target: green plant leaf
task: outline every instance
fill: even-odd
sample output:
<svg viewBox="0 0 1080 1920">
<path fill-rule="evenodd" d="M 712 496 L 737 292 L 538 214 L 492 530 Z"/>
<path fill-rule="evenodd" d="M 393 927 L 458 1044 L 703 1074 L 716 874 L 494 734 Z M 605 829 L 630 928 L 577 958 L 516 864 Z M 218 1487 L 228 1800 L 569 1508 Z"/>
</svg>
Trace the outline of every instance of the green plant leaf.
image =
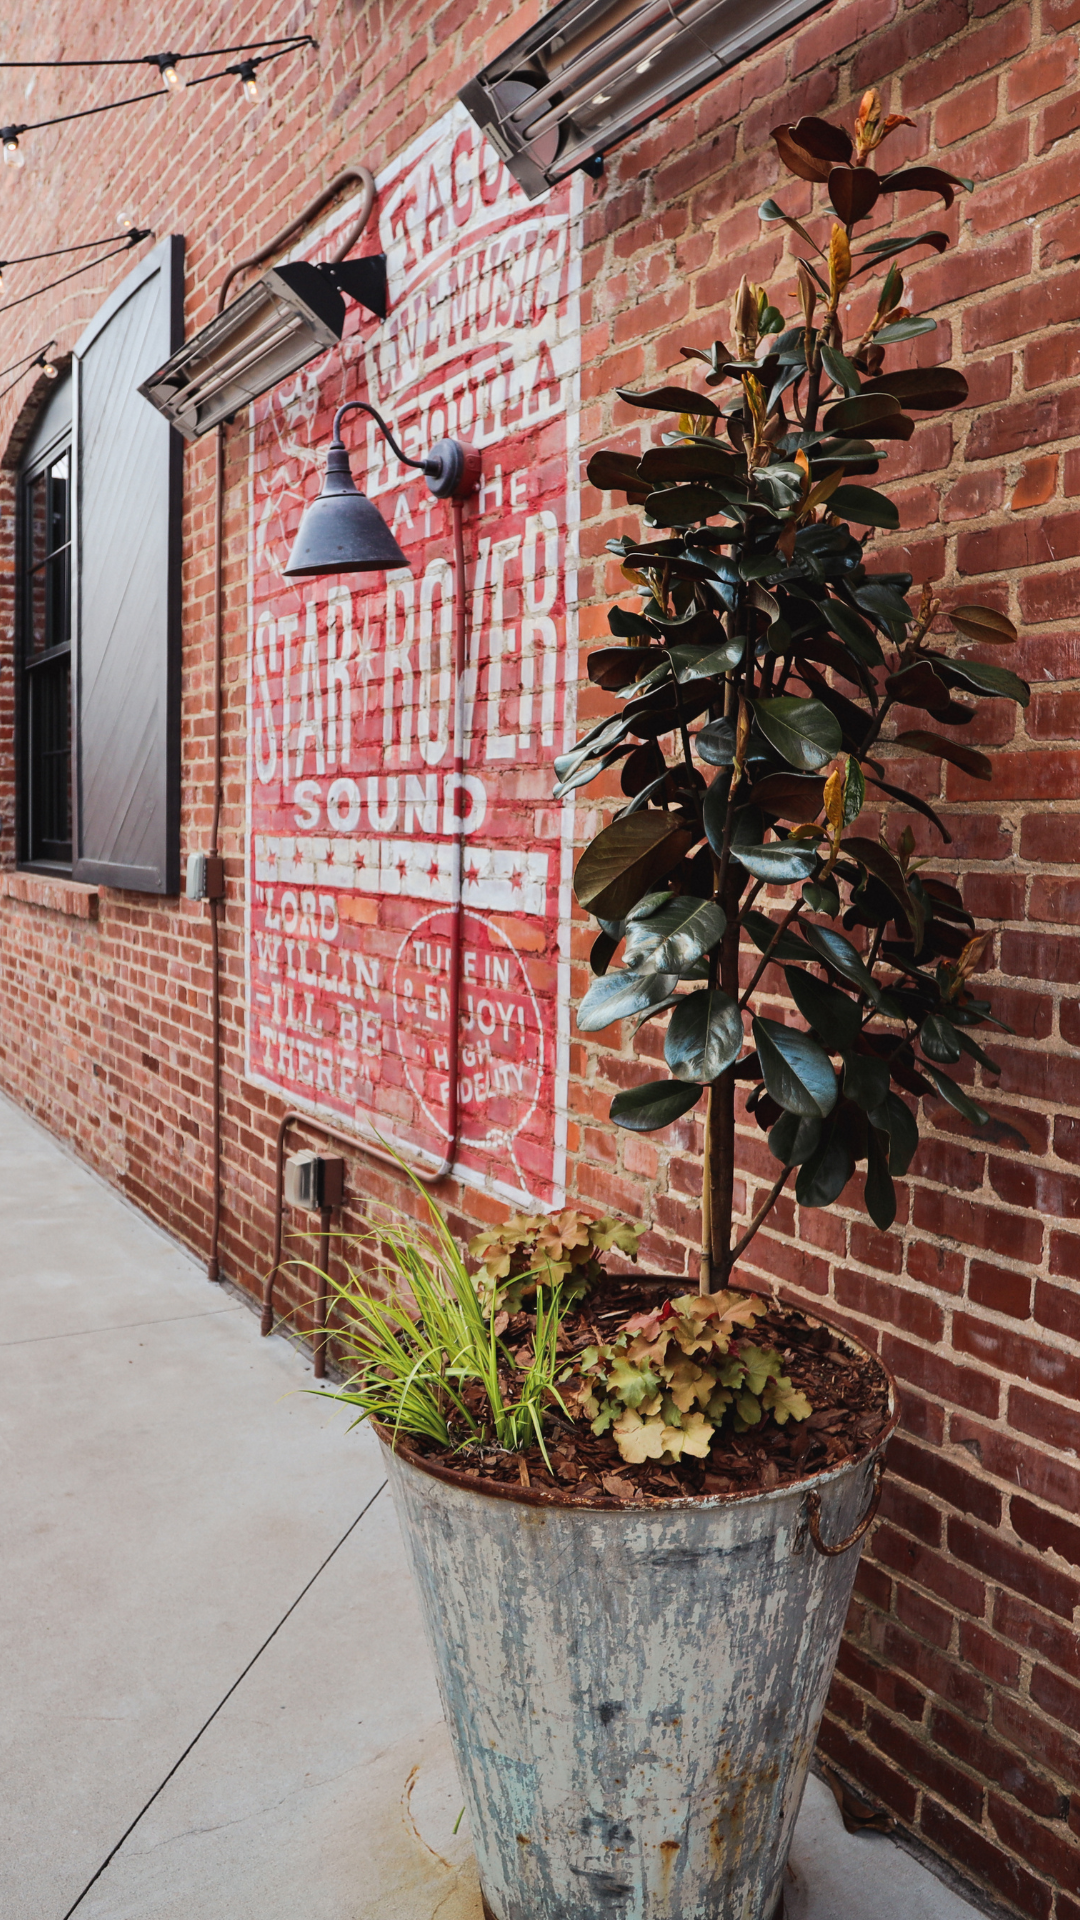
<svg viewBox="0 0 1080 1920">
<path fill-rule="evenodd" d="M 675 445 L 648 448 L 638 464 L 641 481 L 654 485 L 658 482 L 682 483 L 707 480 L 722 476 L 726 483 L 736 482 L 745 487 L 746 477 L 745 462 L 728 446 L 713 440 L 683 441 Z"/>
<path fill-rule="evenodd" d="M 712 516 L 724 511 L 725 503 L 718 494 L 699 484 L 674 486 L 650 493 L 645 503 L 645 510 L 657 525 L 668 527 L 687 527 L 706 521 Z"/>
<path fill-rule="evenodd" d="M 957 1031 L 947 1017 L 941 1014 L 931 1013 L 925 1018 L 920 1029 L 919 1038 L 922 1051 L 928 1059 L 941 1064 L 954 1064 L 960 1060 L 963 1050 Z"/>
<path fill-rule="evenodd" d="M 830 1052 L 843 1052 L 854 1045 L 861 1029 L 861 1012 L 858 1003 L 845 994 L 800 968 L 789 966 L 784 970 L 788 989 L 798 1010 Z"/>
<path fill-rule="evenodd" d="M 894 744 L 927 756 L 946 760 L 975 778 L 988 781 L 992 779 L 992 764 L 989 758 L 980 752 L 932 732 L 917 729 L 903 732 L 896 736 Z"/>
<path fill-rule="evenodd" d="M 845 1058 L 843 1089 L 846 1097 L 865 1112 L 870 1113 L 881 1106 L 889 1091 L 890 1075 L 888 1063 L 866 1055 L 853 1054 Z"/>
<path fill-rule="evenodd" d="M 756 878 L 777 884 L 805 880 L 814 870 L 818 862 L 818 855 L 815 848 L 804 843 L 778 842 L 754 847 L 737 847 L 732 844 L 731 857 Z"/>
<path fill-rule="evenodd" d="M 740 1054 L 744 1038 L 742 1018 L 735 999 L 718 988 L 706 988 L 684 996 L 672 1014 L 665 1040 L 664 1052 L 666 1064 L 679 1080 L 708 1084 L 717 1079 Z"/>
<path fill-rule="evenodd" d="M 827 882 L 810 882 L 805 885 L 802 892 L 803 900 L 811 912 L 824 914 L 834 919 L 839 913 L 841 906 L 839 891 L 832 881 Z"/>
<path fill-rule="evenodd" d="M 594 941 L 590 950 L 589 962 L 591 972 L 598 977 L 604 976 L 617 949 L 618 941 L 602 930 Z"/>
<path fill-rule="evenodd" d="M 754 702 L 755 719 L 766 739 L 789 764 L 804 772 L 814 772 L 824 767 L 842 748 L 842 734 L 839 722 L 820 701 L 788 695 Z"/>
<path fill-rule="evenodd" d="M 749 937 L 761 953 L 765 953 L 776 935 L 778 924 L 767 915 L 755 909 L 748 909 L 743 913 L 742 924 Z M 783 932 L 771 950 L 771 958 L 778 962 L 806 962 L 815 958 L 811 950 L 791 932 Z"/>
<path fill-rule="evenodd" d="M 880 843 L 861 836 L 850 836 L 842 841 L 841 852 L 854 859 L 886 887 L 900 907 L 915 939 L 917 948 L 922 945 L 924 913 L 919 901 L 909 890 L 898 862 L 890 851 Z"/>
<path fill-rule="evenodd" d="M 893 1225 L 896 1216 L 897 1206 L 895 1190 L 890 1173 L 888 1157 L 876 1128 L 871 1124 L 867 1130 L 867 1172 L 864 1184 L 864 1199 L 868 1213 L 879 1230 L 886 1231 Z"/>
<path fill-rule="evenodd" d="M 634 406 L 679 414 L 686 413 L 692 416 L 719 416 L 721 409 L 717 402 L 707 396 L 672 385 L 667 385 L 639 393 L 620 388 L 616 390 L 619 398 Z"/>
<path fill-rule="evenodd" d="M 667 899 L 659 909 L 643 919 L 632 918 L 628 923 L 624 958 L 626 966 L 642 972 L 679 974 L 719 942 L 726 928 L 726 915 L 714 901 L 687 895 Z"/>
<path fill-rule="evenodd" d="M 947 686 L 970 688 L 989 697 L 1009 698 L 1026 709 L 1030 699 L 1030 686 L 1008 669 L 954 657 L 947 659 L 932 654 L 935 670 Z"/>
<path fill-rule="evenodd" d="M 887 1133 L 890 1143 L 889 1166 L 893 1176 L 902 1177 L 907 1172 L 919 1144 L 919 1135 L 917 1123 L 906 1104 L 898 1095 L 890 1091 L 882 1105 L 870 1113 L 871 1126 Z"/>
<path fill-rule="evenodd" d="M 929 411 L 962 406 L 968 395 L 968 382 L 959 369 L 943 366 L 924 368 L 898 369 L 877 376 L 863 384 L 863 396 L 890 396 L 906 408 Z"/>
<path fill-rule="evenodd" d="M 638 463 L 636 456 L 607 449 L 602 449 L 592 455 L 586 470 L 588 481 L 599 490 L 617 490 L 636 497 L 639 502 L 646 498 L 648 491 L 637 471 Z"/>
<path fill-rule="evenodd" d="M 879 330 L 875 336 L 875 342 L 881 344 L 892 344 L 899 343 L 937 329 L 937 322 L 928 316 L 914 316 L 909 319 L 895 322 Z"/>
<path fill-rule="evenodd" d="M 820 608 L 829 624 L 856 656 L 867 665 L 877 666 L 885 663 L 875 631 L 861 615 L 836 596 L 828 595 L 820 604 Z"/>
<path fill-rule="evenodd" d="M 851 942 L 838 932 L 805 922 L 802 930 L 807 943 L 838 973 L 866 994 L 876 1006 L 879 997 L 879 991 L 861 956 Z"/>
<path fill-rule="evenodd" d="M 843 519 L 851 520 L 859 524 L 894 530 L 900 526 L 899 511 L 892 501 L 874 489 L 843 483 L 837 487 L 827 503 L 830 510 Z"/>
<path fill-rule="evenodd" d="M 960 1087 L 947 1075 L 928 1063 L 922 1061 L 921 1068 L 940 1094 L 962 1117 L 975 1124 L 985 1125 L 989 1117 L 986 1110 L 968 1097 Z"/>
<path fill-rule="evenodd" d="M 716 678 L 738 665 L 745 650 L 745 639 L 740 635 L 718 647 L 696 648 L 688 646 L 672 646 L 668 650 L 675 677 L 680 684 L 702 679 Z"/>
<path fill-rule="evenodd" d="M 719 717 L 703 726 L 693 738 L 693 747 L 699 758 L 709 765 L 720 766 L 729 766 L 733 763 L 735 747 L 735 730 L 731 721 Z"/>
<path fill-rule="evenodd" d="M 827 1054 L 811 1035 L 761 1017 L 753 1019 L 753 1036 L 767 1090 L 783 1110 L 808 1118 L 821 1118 L 831 1112 L 837 1097 L 836 1075 Z"/>
<path fill-rule="evenodd" d="M 842 352 L 823 342 L 820 349 L 822 362 L 830 378 L 847 394 L 857 394 L 860 389 L 860 376 L 858 370 Z"/>
<path fill-rule="evenodd" d="M 832 404 L 826 411 L 822 419 L 822 430 L 830 435 L 864 434 L 872 438 L 882 421 L 902 415 L 900 400 L 891 394 L 880 392 L 869 394 L 864 393 Z"/>
<path fill-rule="evenodd" d="M 657 882 L 671 872 L 692 845 L 695 836 L 678 814 L 649 811 L 618 819 L 600 833 L 579 859 L 574 878 L 575 894 L 581 907 L 600 918 L 621 919 Z"/>
<path fill-rule="evenodd" d="M 625 969 L 616 969 L 595 980 L 580 1003 L 577 1013 L 577 1025 L 580 1032 L 595 1032 L 621 1019 L 636 1015 L 672 994 L 678 983 L 676 975 Z"/>
<path fill-rule="evenodd" d="M 822 1207 L 833 1205 L 854 1173 L 854 1158 L 850 1148 L 834 1123 L 825 1129 L 817 1150 L 803 1163 L 796 1180 L 795 1197 L 799 1206 Z"/>
<path fill-rule="evenodd" d="M 781 819 L 803 823 L 816 821 L 824 805 L 824 782 L 820 776 L 781 772 L 766 775 L 751 788 L 751 801 L 765 812 Z"/>
<path fill-rule="evenodd" d="M 672 1123 L 691 1109 L 701 1097 L 702 1088 L 676 1080 L 650 1080 L 616 1094 L 610 1106 L 610 1117 L 617 1124 L 631 1131 L 645 1132 L 657 1130 Z"/>
<path fill-rule="evenodd" d="M 771 1154 L 783 1165 L 800 1165 L 816 1151 L 820 1140 L 822 1122 L 817 1119 L 784 1112 L 769 1133 L 768 1142 Z"/>
</svg>

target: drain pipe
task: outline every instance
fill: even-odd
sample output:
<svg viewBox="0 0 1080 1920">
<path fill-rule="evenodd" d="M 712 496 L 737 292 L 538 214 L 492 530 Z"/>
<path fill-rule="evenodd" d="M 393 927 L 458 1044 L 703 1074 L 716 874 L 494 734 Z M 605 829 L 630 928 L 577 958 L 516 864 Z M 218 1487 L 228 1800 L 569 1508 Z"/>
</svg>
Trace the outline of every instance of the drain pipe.
<svg viewBox="0 0 1080 1920">
<path fill-rule="evenodd" d="M 223 552 L 225 453 L 225 427 L 216 428 L 214 533 L 213 646 L 213 804 L 210 843 L 210 876 L 206 894 L 210 918 L 211 1012 L 211 1164 L 212 1204 L 207 1276 L 212 1283 L 219 1280 L 222 1185 L 221 1148 L 221 1069 L 222 1065 L 220 959 L 221 916 L 224 910 L 224 882 L 220 850 L 223 761 Z M 335 265 L 344 259 L 360 237 L 371 214 L 377 192 L 370 169 L 360 166 L 342 171 L 289 224 L 254 254 L 234 264 L 225 276 L 218 295 L 218 312 L 223 311 L 232 282 L 245 272 L 264 264 L 292 239 L 346 187 L 358 185 L 364 190 L 359 216 L 330 260 Z"/>
</svg>

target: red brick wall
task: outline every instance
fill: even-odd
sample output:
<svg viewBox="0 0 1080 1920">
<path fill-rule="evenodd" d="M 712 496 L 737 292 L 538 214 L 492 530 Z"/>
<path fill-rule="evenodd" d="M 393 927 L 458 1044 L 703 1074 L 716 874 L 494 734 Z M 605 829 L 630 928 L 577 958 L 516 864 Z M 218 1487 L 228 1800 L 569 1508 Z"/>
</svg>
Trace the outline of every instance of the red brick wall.
<svg viewBox="0 0 1080 1920">
<path fill-rule="evenodd" d="M 1002 923 L 989 981 L 1016 1034 L 994 1050 L 1005 1071 L 987 1103 L 1033 1145 L 1021 1156 L 1001 1127 L 977 1136 L 937 1108 L 903 1200 L 901 1231 L 879 1235 L 856 1206 L 802 1215 L 787 1201 L 755 1245 L 752 1270 L 856 1329 L 894 1368 L 906 1404 L 882 1513 L 867 1553 L 823 1741 L 833 1762 L 1009 1910 L 1047 1920 L 1080 1920 L 1080 1697 L 1076 1611 L 1080 1590 L 1080 964 L 1076 733 L 1080 679 L 1071 622 L 1080 607 L 1080 349 L 1080 137 L 1075 0 L 1033 6 L 845 0 L 703 93 L 615 155 L 587 207 L 583 355 L 583 441 L 649 434 L 612 388 L 680 367 L 678 344 L 727 336 L 729 297 L 744 270 L 790 303 L 790 257 L 755 208 L 779 183 L 768 128 L 803 111 L 843 111 L 873 81 L 918 122 L 892 145 L 895 157 L 931 154 L 979 184 L 946 215 L 929 198 L 909 221 L 948 229 L 954 247 L 907 273 L 914 300 L 940 320 L 910 358 L 964 360 L 971 403 L 890 457 L 905 531 L 884 553 L 949 593 L 1006 605 L 1024 631 L 1016 663 L 1036 687 L 1027 716 L 1000 703 L 969 730 L 995 755 L 991 789 L 950 773 L 938 797 L 956 838 L 934 871 L 959 875 L 972 910 Z M 250 114 L 227 86 L 27 139 L 27 173 L 1 183 L 9 254 L 109 229 L 119 206 L 188 239 L 188 327 L 207 318 L 221 275 L 349 160 L 380 166 L 448 104 L 457 86 L 536 10 L 427 5 L 315 7 L 308 16 L 230 8 L 228 39 L 311 26 L 321 49 L 279 69 L 270 104 Z M 174 1232 L 202 1251 L 208 1234 L 207 925 L 203 907 L 101 890 L 96 922 L 1 898 L 0 1081 Z M 225 842 L 232 891 L 225 917 L 225 1272 L 253 1289 L 269 1258 L 269 1144 L 278 1108 L 241 1080 L 242 965 L 238 894 L 243 834 L 245 501 L 240 455 L 230 462 Z M 648 1259 L 674 1272 L 693 1268 L 700 1141 L 693 1122 L 651 1139 L 612 1133 L 605 1120 L 612 1089 L 646 1073 L 657 1044 L 648 1028 L 621 1053 L 575 1042 L 571 1093 L 573 1190 L 649 1222 Z M 184 846 L 204 844 L 209 822 L 211 445 L 185 455 Z M 217 12 L 197 6 L 67 23 L 63 52 L 111 53 L 205 40 Z M 587 489 L 583 497 L 582 638 L 605 635 L 604 604 L 619 587 L 602 542 L 635 522 Z M 55 332 L 68 347 L 113 283 L 111 268 L 11 317 L 5 360 Z M 31 100 L 37 113 L 109 97 L 116 76 L 41 78 Z M 53 13 L 38 5 L 10 24 L 9 57 L 52 48 Z M 760 1135 L 743 1136 L 744 1209 L 773 1175 Z M 0 671 L 0 815 L 10 837 L 8 708 L 10 665 Z M 358 1162 L 353 1190 L 386 1196 L 396 1183 Z M 2 502 L 0 589 L 10 580 L 10 514 Z M 4 81 L 4 118 L 32 118 L 19 89 Z M 458 1224 L 486 1211 L 482 1197 L 455 1194 Z M 809 190 L 783 177 L 783 204 L 804 213 Z M 0 407 L 3 446 L 24 394 Z M 11 648 L 8 602 L 0 604 L 0 644 Z M 586 689 L 582 720 L 604 700 Z"/>
</svg>

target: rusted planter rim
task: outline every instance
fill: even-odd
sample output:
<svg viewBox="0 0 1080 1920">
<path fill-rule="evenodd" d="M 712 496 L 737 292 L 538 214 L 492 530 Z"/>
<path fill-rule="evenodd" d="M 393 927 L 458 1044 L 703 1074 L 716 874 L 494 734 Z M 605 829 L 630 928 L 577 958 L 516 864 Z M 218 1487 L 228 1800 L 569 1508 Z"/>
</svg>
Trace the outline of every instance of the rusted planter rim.
<svg viewBox="0 0 1080 1920">
<path fill-rule="evenodd" d="M 653 1513 L 721 1507 L 751 1501 L 773 1504 L 797 1494 L 828 1486 L 835 1479 L 883 1449 L 899 1422 L 900 1412 L 896 1382 L 883 1361 L 851 1334 L 798 1308 L 809 1326 L 824 1328 L 852 1354 L 869 1361 L 880 1370 L 888 1386 L 888 1412 L 879 1433 L 862 1448 L 835 1465 L 796 1477 L 777 1487 L 665 1498 L 646 1509 Z M 391 1431 L 372 1418 L 370 1423 L 381 1441 L 406 1463 L 429 1476 L 487 1498 L 581 1513 L 640 1513 L 646 1510 L 637 1504 L 612 1499 L 576 1500 L 571 1492 L 552 1493 L 538 1487 L 512 1486 L 487 1480 L 469 1469 L 452 1467 L 441 1460 L 417 1452 L 399 1435 L 396 1441 Z"/>
</svg>

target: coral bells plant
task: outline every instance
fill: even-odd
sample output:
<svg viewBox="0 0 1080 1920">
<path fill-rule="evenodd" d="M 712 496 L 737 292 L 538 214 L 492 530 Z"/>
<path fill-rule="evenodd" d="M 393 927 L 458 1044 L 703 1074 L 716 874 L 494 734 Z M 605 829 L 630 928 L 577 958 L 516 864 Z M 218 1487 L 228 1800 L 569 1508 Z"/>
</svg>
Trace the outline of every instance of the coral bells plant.
<svg viewBox="0 0 1080 1920">
<path fill-rule="evenodd" d="M 622 703 L 555 763 L 561 797 L 619 765 L 624 804 L 578 859 L 576 899 L 599 923 L 578 1028 L 594 1033 L 623 1020 L 665 1020 L 665 1074 L 617 1093 L 610 1116 L 630 1130 L 660 1130 L 705 1101 L 701 1292 L 725 1289 L 740 1256 L 789 1181 L 801 1206 L 829 1206 L 860 1170 L 864 1206 L 881 1229 L 896 1217 L 895 1179 L 907 1171 L 919 1140 L 919 1102 L 939 1097 L 976 1125 L 988 1117 L 952 1069 L 998 1070 L 974 1033 L 1004 1026 L 973 984 L 987 949 L 956 888 L 920 854 L 903 809 L 918 815 L 943 847 L 951 836 L 932 805 L 902 784 L 896 762 L 923 756 L 989 782 L 992 763 L 963 738 L 983 698 L 1028 704 L 1028 686 L 984 652 L 1016 640 L 1011 622 L 992 608 L 911 601 L 912 576 L 876 562 L 877 532 L 899 527 L 898 508 L 877 483 L 891 444 L 912 438 L 916 414 L 939 414 L 964 404 L 968 383 L 955 367 L 886 364 L 936 325 L 904 301 L 903 255 L 948 246 L 943 232 L 856 231 L 906 192 L 936 193 L 947 207 L 970 182 L 929 165 L 880 172 L 872 162 L 902 116 L 884 116 L 875 91 L 861 101 L 853 133 L 816 117 L 774 129 L 782 165 L 819 195 L 818 209 L 800 221 L 769 198 L 760 218 L 786 224 L 802 248 L 793 290 L 740 285 L 731 316 L 733 342 L 682 348 L 707 391 L 674 386 L 619 394 L 630 405 L 675 417 L 640 459 L 620 450 L 594 454 L 588 477 L 643 511 L 644 533 L 608 542 L 638 600 L 610 610 L 611 644 L 590 655 L 588 676 Z M 685 1341 L 698 1322 L 681 1300 L 644 1385 L 626 1372 L 645 1365 L 646 1326 L 629 1329 L 626 1348 L 597 1349 L 591 1392 L 622 1446 L 655 1447 L 667 1408 L 690 1396 L 704 1430 L 719 1395 L 747 1390 L 781 1416 L 782 1376 L 736 1383 L 727 1364 L 728 1307 L 719 1314 L 707 1351 Z M 776 1159 L 776 1182 L 745 1232 L 732 1226 L 738 1090 Z M 781 969 L 791 1010 L 782 1013 L 769 963 Z"/>
<path fill-rule="evenodd" d="M 780 1427 L 790 1418 L 804 1420 L 813 1412 L 809 1399 L 785 1376 L 782 1357 L 775 1349 L 740 1342 L 734 1337 L 739 1326 L 750 1327 L 768 1311 L 761 1301 L 733 1291 L 708 1296 L 684 1296 L 627 1319 L 615 1341 L 584 1350 L 576 1364 L 582 1383 L 575 1401 L 598 1435 L 610 1429 L 623 1461 L 637 1465 L 649 1459 L 677 1462 L 685 1455 L 703 1460 L 709 1455 L 715 1431 L 728 1416 L 736 1433 L 744 1433 L 770 1413 Z"/>
</svg>

